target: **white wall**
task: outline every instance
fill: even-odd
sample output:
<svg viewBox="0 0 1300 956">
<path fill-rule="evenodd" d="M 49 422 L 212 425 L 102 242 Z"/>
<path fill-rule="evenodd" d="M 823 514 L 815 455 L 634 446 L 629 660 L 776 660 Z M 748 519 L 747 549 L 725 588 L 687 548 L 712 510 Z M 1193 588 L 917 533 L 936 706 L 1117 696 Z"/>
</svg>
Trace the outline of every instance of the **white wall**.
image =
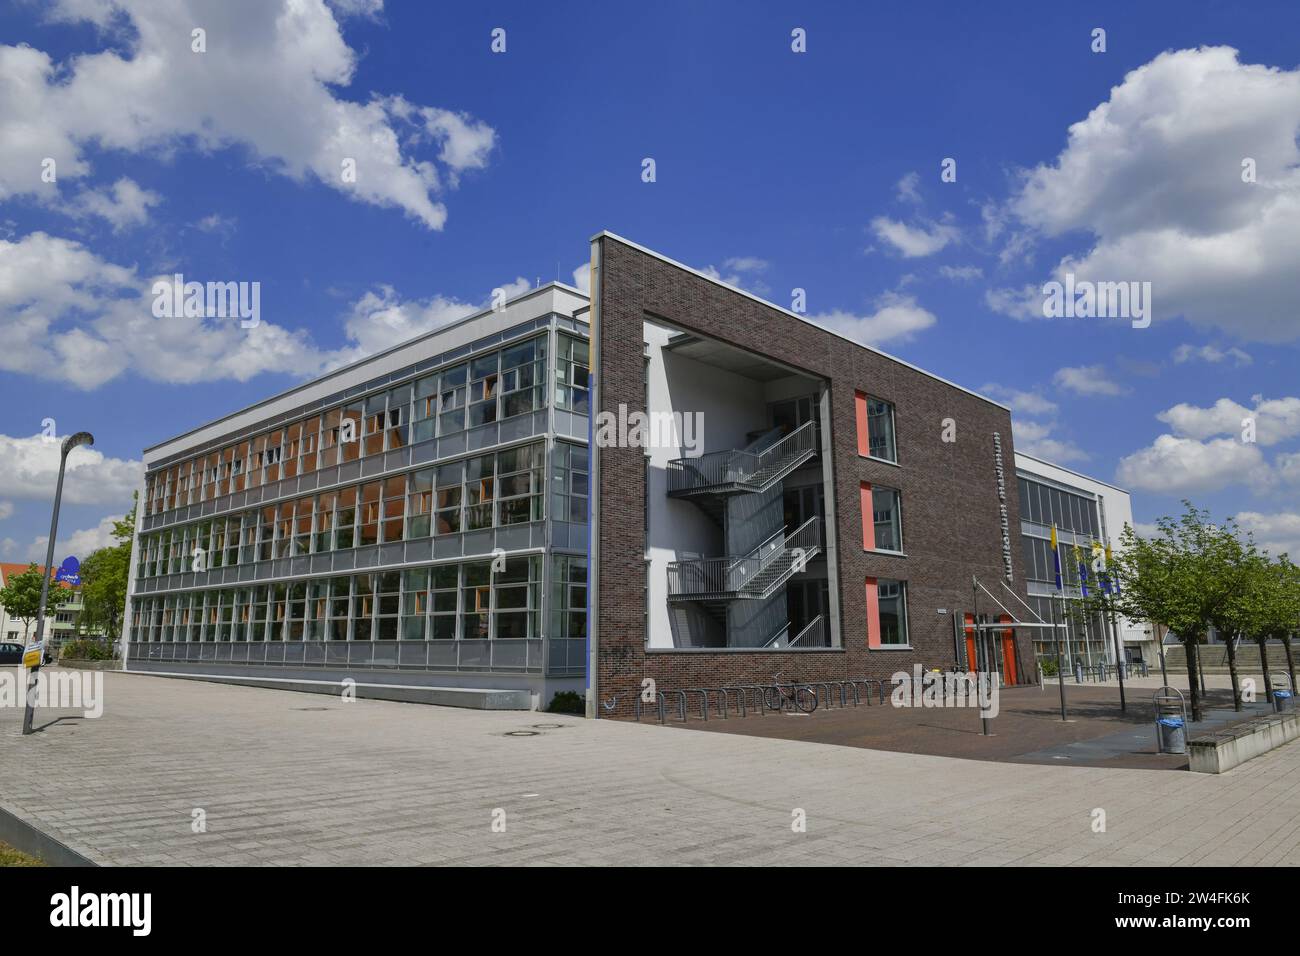
<svg viewBox="0 0 1300 956">
<path fill-rule="evenodd" d="M 674 331 L 645 322 L 643 332 L 648 351 L 648 411 L 702 413 L 701 449 L 705 453 L 745 446 L 747 433 L 766 426 L 766 406 L 762 385 L 757 381 L 662 350 Z M 679 445 L 649 449 L 650 467 L 646 493 L 649 507 L 648 561 L 649 647 L 673 647 L 667 604 L 667 564 L 677 560 L 722 553 L 722 532 L 718 525 L 691 502 L 667 497 L 667 463 L 686 456 L 686 449 Z"/>
</svg>

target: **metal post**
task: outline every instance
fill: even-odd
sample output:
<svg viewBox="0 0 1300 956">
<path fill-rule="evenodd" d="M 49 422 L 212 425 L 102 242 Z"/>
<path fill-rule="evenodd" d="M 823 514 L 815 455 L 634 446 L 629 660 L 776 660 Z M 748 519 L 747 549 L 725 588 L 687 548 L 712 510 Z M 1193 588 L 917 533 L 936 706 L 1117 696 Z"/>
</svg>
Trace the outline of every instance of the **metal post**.
<svg viewBox="0 0 1300 956">
<path fill-rule="evenodd" d="M 1120 641 L 1118 624 L 1114 614 L 1113 606 L 1109 600 L 1103 600 L 1103 614 L 1109 618 L 1110 625 L 1112 632 L 1116 655 L 1116 672 L 1119 685 L 1121 709 L 1121 714 L 1126 713 L 1126 703 L 1124 681 L 1124 661 L 1122 655 L 1122 646 Z"/>
<path fill-rule="evenodd" d="M 1054 598 L 1049 598 L 1054 636 L 1058 671 L 1058 680 L 1060 695 L 1061 720 L 1067 721 L 1065 689 L 1063 667 L 1060 642 L 1060 629 L 1057 622 L 1056 603 Z"/>
<path fill-rule="evenodd" d="M 978 580 L 973 576 L 972 581 L 973 603 L 973 626 L 972 630 L 975 641 L 977 659 L 984 659 L 982 663 L 986 663 L 987 656 L 983 644 L 983 634 L 980 628 L 978 609 Z M 989 728 L 989 720 L 981 709 L 982 736 L 991 736 Z M 976 669 L 976 682 L 977 704 L 979 699 L 979 691 L 981 679 L 981 670 Z"/>
<path fill-rule="evenodd" d="M 44 622 L 49 591 L 50 579 L 53 569 L 58 519 L 67 457 L 72 449 L 82 444 L 93 444 L 93 437 L 87 432 L 79 432 L 64 440 L 61 450 L 60 466 L 57 479 L 42 587 L 36 627 L 35 642 L 41 649 L 35 666 L 30 669 L 28 681 L 22 730 L 22 735 L 30 735 L 32 731 L 36 687 L 38 682 L 38 676 L 44 657 L 44 648 L 42 643 Z"/>
<path fill-rule="evenodd" d="M 1167 632 L 1161 633 L 1162 626 L 1153 622 L 1153 626 L 1158 638 L 1158 647 L 1162 679 L 1162 686 L 1168 686 L 1168 679 L 1166 671 L 1166 667 L 1164 647 L 1164 643 Z"/>
</svg>

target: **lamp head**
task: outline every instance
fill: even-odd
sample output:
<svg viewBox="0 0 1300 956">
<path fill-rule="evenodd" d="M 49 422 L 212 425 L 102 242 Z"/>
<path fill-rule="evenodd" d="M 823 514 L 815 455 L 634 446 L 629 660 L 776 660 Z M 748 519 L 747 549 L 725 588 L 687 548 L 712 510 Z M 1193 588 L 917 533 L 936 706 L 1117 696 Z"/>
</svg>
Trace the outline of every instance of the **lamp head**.
<svg viewBox="0 0 1300 956">
<path fill-rule="evenodd" d="M 74 448 L 81 445 L 93 445 L 94 441 L 93 434 L 84 431 L 73 434 L 63 440 L 61 452 L 65 458 L 70 452 Z"/>
</svg>

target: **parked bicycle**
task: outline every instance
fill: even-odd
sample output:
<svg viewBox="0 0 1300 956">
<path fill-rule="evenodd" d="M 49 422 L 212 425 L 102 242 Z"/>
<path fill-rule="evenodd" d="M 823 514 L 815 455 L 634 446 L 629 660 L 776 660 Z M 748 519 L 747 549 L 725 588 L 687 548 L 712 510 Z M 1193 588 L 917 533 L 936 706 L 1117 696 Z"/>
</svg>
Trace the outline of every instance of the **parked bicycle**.
<svg viewBox="0 0 1300 956">
<path fill-rule="evenodd" d="M 779 712 L 784 709 L 809 714 L 815 711 L 818 705 L 817 695 L 811 688 L 791 682 L 784 684 L 780 682 L 780 671 L 773 678 L 773 685 L 765 689 L 765 701 L 767 709 Z"/>
</svg>

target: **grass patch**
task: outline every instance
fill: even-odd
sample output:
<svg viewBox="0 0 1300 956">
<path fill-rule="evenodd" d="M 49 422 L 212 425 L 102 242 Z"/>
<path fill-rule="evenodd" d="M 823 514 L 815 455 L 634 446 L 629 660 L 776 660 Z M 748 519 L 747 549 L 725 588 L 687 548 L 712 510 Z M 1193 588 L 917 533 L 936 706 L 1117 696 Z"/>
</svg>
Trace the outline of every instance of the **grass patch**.
<svg viewBox="0 0 1300 956">
<path fill-rule="evenodd" d="M 0 842 L 0 867 L 36 867 L 45 865 L 39 860 L 15 849 L 7 844 Z"/>
</svg>

